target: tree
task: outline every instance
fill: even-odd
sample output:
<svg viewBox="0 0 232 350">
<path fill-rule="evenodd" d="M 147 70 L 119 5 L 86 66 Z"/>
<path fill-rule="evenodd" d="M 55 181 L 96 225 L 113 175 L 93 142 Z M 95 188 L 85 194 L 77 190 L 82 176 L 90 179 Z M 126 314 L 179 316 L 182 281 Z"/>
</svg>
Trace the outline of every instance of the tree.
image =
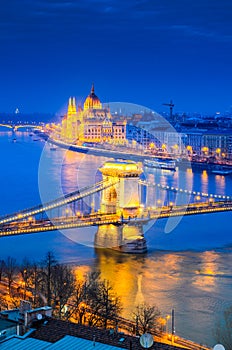
<svg viewBox="0 0 232 350">
<path fill-rule="evenodd" d="M 22 288 L 23 286 L 23 299 L 26 299 L 28 287 L 29 287 L 30 279 L 32 272 L 31 264 L 28 259 L 24 258 L 22 262 L 20 266 L 19 265 L 19 269 L 22 279 L 23 283 Z"/>
<path fill-rule="evenodd" d="M 0 262 L 0 281 L 2 281 L 2 277 L 5 270 L 5 264 L 4 260 L 1 259 Z"/>
<path fill-rule="evenodd" d="M 37 307 L 41 305 L 41 300 L 42 298 L 43 302 L 46 302 L 45 297 L 42 296 L 39 290 L 39 286 L 41 282 L 42 284 L 42 275 L 41 271 L 37 262 L 33 262 L 30 267 L 29 269 L 28 278 L 28 285 L 30 289 L 32 292 L 32 302 L 34 307 Z"/>
<path fill-rule="evenodd" d="M 88 315 L 88 322 L 89 326 L 96 326 L 100 325 L 99 308 L 100 307 L 99 302 L 99 296 L 98 294 L 100 281 L 100 272 L 98 272 L 94 271 L 87 275 L 85 285 L 85 293 L 84 300 L 86 307 L 83 311 L 89 310 Z M 81 311 L 83 308 L 82 306 Z"/>
<path fill-rule="evenodd" d="M 116 322 L 117 317 L 122 310 L 120 299 L 114 291 L 112 286 L 108 280 L 100 280 L 100 272 L 94 272 L 88 276 L 86 288 L 86 302 L 89 307 L 90 311 L 88 317 L 88 321 L 89 325 L 94 326 L 102 326 L 105 328 L 107 328 L 109 322 Z"/>
<path fill-rule="evenodd" d="M 75 285 L 74 293 L 73 294 L 70 301 L 69 312 L 69 318 L 73 318 L 80 324 L 84 323 L 83 322 L 83 318 L 85 322 L 86 315 L 88 308 L 86 302 L 86 281 L 80 280 L 77 279 Z"/>
<path fill-rule="evenodd" d="M 8 287 L 9 295 L 11 295 L 11 289 L 14 276 L 15 277 L 17 269 L 16 259 L 12 258 L 13 257 L 8 257 L 5 262 L 5 272 L 7 279 L 8 283 Z"/>
<path fill-rule="evenodd" d="M 0 295 L 0 311 L 5 310 L 9 309 L 8 308 L 8 303 L 5 297 L 5 296 Z"/>
<path fill-rule="evenodd" d="M 69 266 L 58 264 L 57 264 L 52 268 L 51 281 L 51 300 L 52 304 L 56 306 L 57 314 L 58 317 L 61 318 L 65 316 L 64 307 L 65 305 L 73 294 L 75 290 L 75 277 L 72 270 Z"/>
<path fill-rule="evenodd" d="M 51 306 L 51 302 L 52 294 L 51 290 L 52 276 L 52 271 L 54 267 L 57 263 L 57 261 L 55 258 L 53 253 L 49 251 L 46 255 L 44 260 L 42 262 L 42 271 L 41 269 L 42 279 L 40 285 L 41 289 L 40 292 L 45 296 L 47 305 Z"/>
<path fill-rule="evenodd" d="M 232 327 L 232 306 L 231 306 L 224 311 L 223 318 L 217 325 L 215 329 L 215 339 L 217 343 L 221 343 L 226 349 L 227 350 L 232 350 L 232 331 L 231 333 Z"/>
<path fill-rule="evenodd" d="M 133 317 L 136 321 L 136 332 L 140 335 L 151 331 L 154 327 L 158 325 L 158 320 L 161 314 L 161 313 L 157 306 L 155 305 L 151 306 L 144 303 L 145 304 L 140 304 L 136 306 L 136 310 L 133 314 Z"/>
<path fill-rule="evenodd" d="M 122 309 L 120 298 L 118 297 L 114 291 L 112 286 L 108 280 L 105 280 L 99 283 L 99 304 L 100 308 L 99 310 L 101 317 L 103 320 L 103 324 L 105 329 L 106 329 L 109 322 L 112 323 L 116 323 L 117 318 L 119 315 Z"/>
</svg>

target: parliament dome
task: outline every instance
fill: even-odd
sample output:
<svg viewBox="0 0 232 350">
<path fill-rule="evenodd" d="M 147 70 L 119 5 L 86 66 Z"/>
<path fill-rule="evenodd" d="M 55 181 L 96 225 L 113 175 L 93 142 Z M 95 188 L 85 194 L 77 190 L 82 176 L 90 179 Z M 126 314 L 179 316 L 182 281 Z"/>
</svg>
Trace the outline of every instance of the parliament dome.
<svg viewBox="0 0 232 350">
<path fill-rule="evenodd" d="M 99 99 L 96 95 L 94 89 L 94 85 L 92 85 L 90 94 L 89 94 L 84 103 L 84 110 L 93 109 L 102 109 L 102 105 Z"/>
</svg>

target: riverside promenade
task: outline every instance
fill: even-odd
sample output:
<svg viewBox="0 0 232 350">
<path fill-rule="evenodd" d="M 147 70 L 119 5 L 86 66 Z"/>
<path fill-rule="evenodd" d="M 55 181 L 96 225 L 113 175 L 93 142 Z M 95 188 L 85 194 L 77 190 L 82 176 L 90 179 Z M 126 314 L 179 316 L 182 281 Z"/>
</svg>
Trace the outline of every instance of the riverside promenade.
<svg viewBox="0 0 232 350">
<path fill-rule="evenodd" d="M 232 162 L 227 161 L 219 163 L 216 163 L 204 161 L 192 161 L 185 158 L 167 156 L 163 156 L 149 153 L 145 153 L 144 150 L 136 150 L 132 148 L 120 147 L 115 147 L 109 148 L 102 146 L 101 147 L 74 145 L 57 139 L 49 138 L 49 135 L 45 133 L 40 133 L 37 135 L 46 140 L 50 143 L 62 148 L 70 150 L 76 152 L 88 154 L 97 156 L 110 157 L 116 159 L 120 158 L 121 159 L 143 162 L 145 159 L 152 160 L 155 158 L 166 159 L 176 159 L 176 165 L 181 169 L 191 168 L 194 170 L 206 170 L 210 172 L 215 170 L 222 169 L 232 174 Z"/>
</svg>

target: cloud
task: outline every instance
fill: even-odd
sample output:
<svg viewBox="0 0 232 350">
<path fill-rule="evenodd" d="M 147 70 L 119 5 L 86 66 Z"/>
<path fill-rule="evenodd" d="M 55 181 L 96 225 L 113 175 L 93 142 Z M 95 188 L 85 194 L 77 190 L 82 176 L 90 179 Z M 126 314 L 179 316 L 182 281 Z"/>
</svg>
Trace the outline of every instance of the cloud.
<svg viewBox="0 0 232 350">
<path fill-rule="evenodd" d="M 4 41 L 17 39 L 26 42 L 35 40 L 46 41 L 51 40 L 64 41 L 75 40 L 79 43 L 92 40 L 103 44 L 105 40 L 110 45 L 120 39 L 120 44 L 125 45 L 140 40 L 140 44 L 147 43 L 153 45 L 157 42 L 161 43 L 173 38 L 181 43 L 188 39 L 195 40 L 204 40 L 228 43 L 232 40 L 232 32 L 230 15 L 232 11 L 232 3 L 228 0 L 215 1 L 209 0 L 174 0 L 151 1 L 147 0 L 71 0 L 20 0 L 12 0 L 1 6 L 0 21 L 0 40 Z"/>
</svg>

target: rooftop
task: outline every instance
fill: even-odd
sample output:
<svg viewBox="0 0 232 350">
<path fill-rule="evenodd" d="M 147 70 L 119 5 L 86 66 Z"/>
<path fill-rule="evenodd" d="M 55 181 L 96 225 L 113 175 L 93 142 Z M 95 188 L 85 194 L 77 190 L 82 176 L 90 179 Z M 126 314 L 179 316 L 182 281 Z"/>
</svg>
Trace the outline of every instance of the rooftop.
<svg viewBox="0 0 232 350">
<path fill-rule="evenodd" d="M 7 339 L 5 341 L 0 343 L 0 346 L 1 350 L 36 350 L 41 350 L 48 349 L 51 344 L 51 343 L 35 339 L 31 338 L 26 338 L 26 339 L 15 337 L 11 337 L 13 338 Z"/>
<path fill-rule="evenodd" d="M 95 338 L 95 341 L 98 345 L 99 350 L 115 350 L 115 348 L 124 349 L 142 350 L 143 349 L 139 342 L 139 339 L 136 337 L 127 335 L 120 333 L 113 333 L 108 330 L 94 328 L 56 319 L 49 318 L 47 324 L 40 327 L 31 334 L 30 333 L 30 337 L 36 339 L 41 340 L 47 342 L 55 343 L 68 336 L 80 338 L 83 340 L 75 340 L 70 338 L 66 338 L 66 341 L 71 342 L 80 341 L 78 342 L 83 342 L 81 349 L 90 349 L 87 345 L 91 344 L 93 348 L 93 341 Z M 153 346 L 149 349 L 154 350 L 161 350 L 159 349 L 168 350 L 177 350 L 182 348 L 165 344 L 154 342 Z M 85 339 L 91 342 L 84 342 Z M 56 349 L 56 347 L 51 347 L 51 349 Z M 71 345 L 68 349 L 72 349 Z M 101 346 L 97 343 L 101 343 Z M 105 344 L 104 348 L 102 344 Z M 75 348 L 81 348 L 76 346 Z"/>
<path fill-rule="evenodd" d="M 0 332 L 4 330 L 12 327 L 16 327 L 17 323 L 17 322 L 11 320 L 1 319 L 0 320 Z"/>
</svg>

